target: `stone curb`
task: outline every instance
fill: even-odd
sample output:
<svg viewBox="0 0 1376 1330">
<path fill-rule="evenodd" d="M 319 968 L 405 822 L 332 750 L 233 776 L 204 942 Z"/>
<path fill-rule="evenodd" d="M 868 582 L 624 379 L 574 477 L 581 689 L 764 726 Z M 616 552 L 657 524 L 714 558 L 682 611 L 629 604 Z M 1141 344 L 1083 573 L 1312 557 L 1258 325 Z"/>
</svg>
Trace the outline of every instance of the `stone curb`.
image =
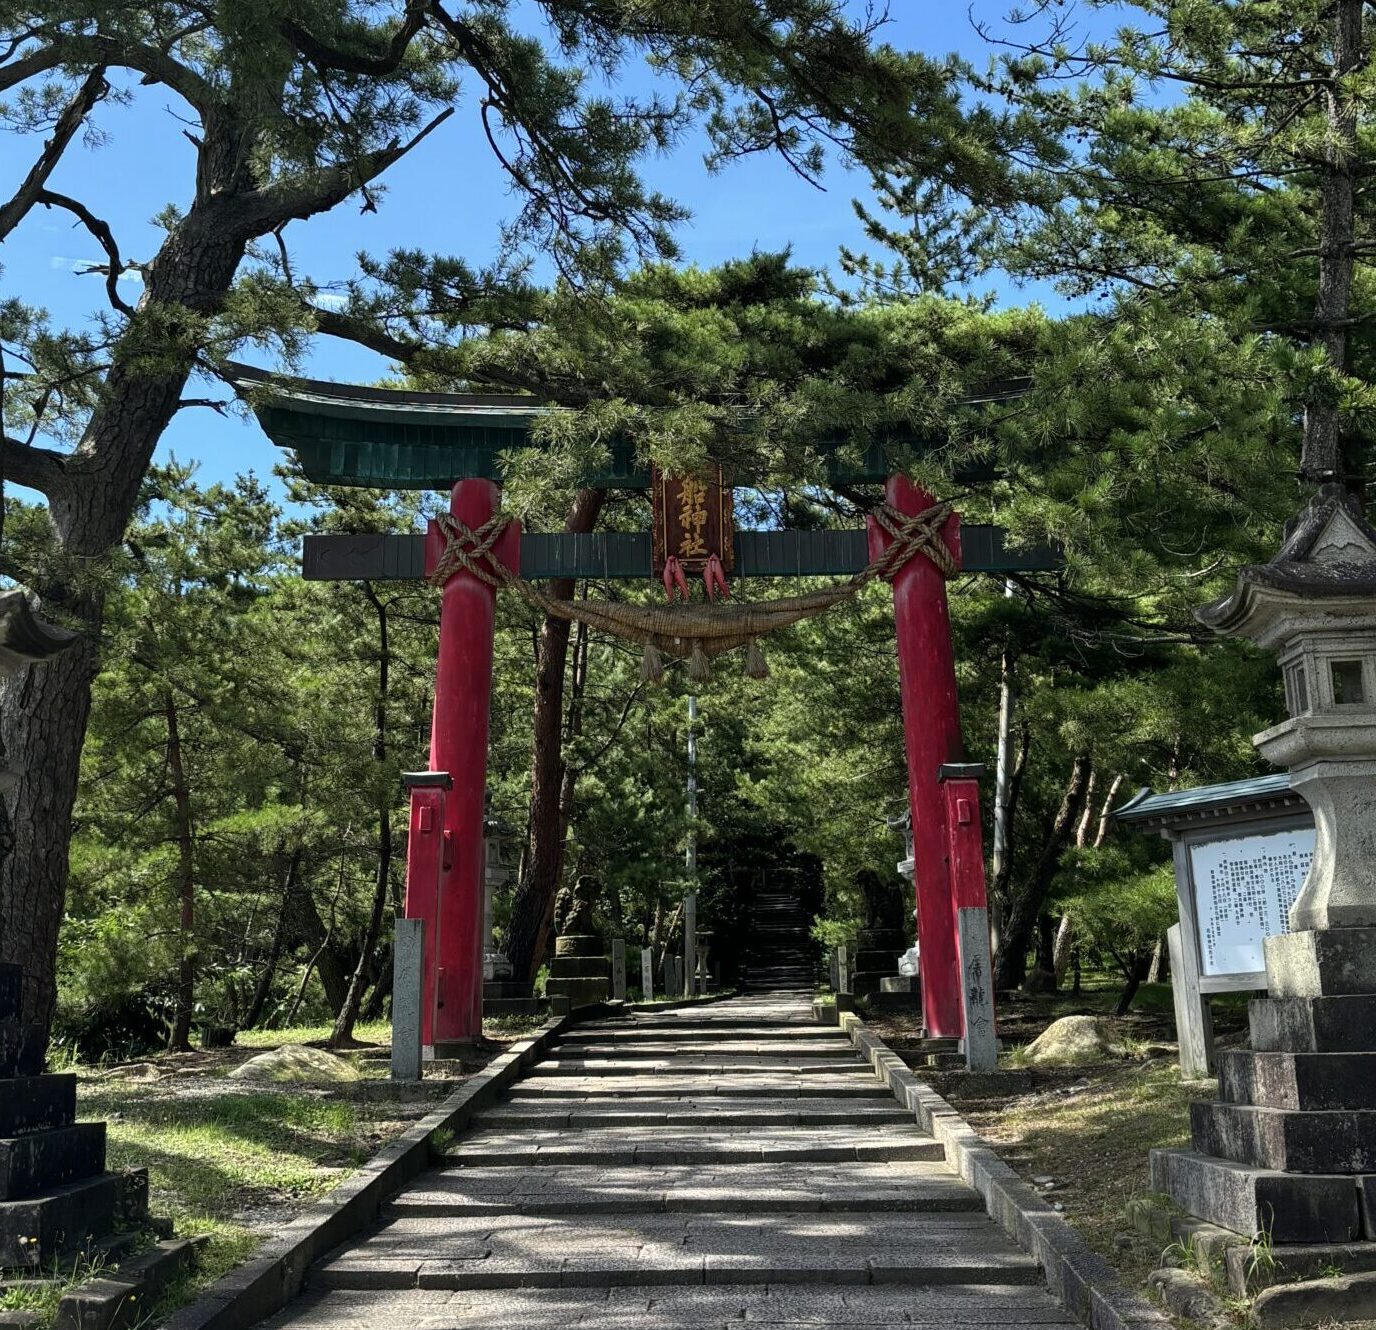
<svg viewBox="0 0 1376 1330">
<path fill-rule="evenodd" d="M 515 1044 L 468 1079 L 432 1113 L 389 1144 L 355 1174 L 301 1214 L 261 1248 L 257 1256 L 227 1273 L 202 1293 L 196 1301 L 178 1310 L 164 1324 L 164 1330 L 240 1330 L 278 1312 L 302 1290 L 309 1266 L 373 1222 L 384 1204 L 432 1164 L 432 1139 L 438 1132 L 463 1130 L 475 1113 L 487 1107 L 545 1052 L 551 1040 L 572 1023 L 567 1015 L 547 1021 L 534 1035 Z"/>
<path fill-rule="evenodd" d="M 944 1099 L 922 1081 L 852 1012 L 839 1013 L 839 1025 L 904 1109 L 912 1112 L 918 1125 L 945 1147 L 947 1162 L 983 1198 L 987 1212 L 1011 1238 L 1037 1259 L 1051 1292 L 1070 1313 L 1092 1330 L 1169 1330 L 1172 1321 L 1146 1298 L 1126 1288 L 1111 1265 L 1091 1250 L 1074 1228 L 976 1133 Z"/>
</svg>

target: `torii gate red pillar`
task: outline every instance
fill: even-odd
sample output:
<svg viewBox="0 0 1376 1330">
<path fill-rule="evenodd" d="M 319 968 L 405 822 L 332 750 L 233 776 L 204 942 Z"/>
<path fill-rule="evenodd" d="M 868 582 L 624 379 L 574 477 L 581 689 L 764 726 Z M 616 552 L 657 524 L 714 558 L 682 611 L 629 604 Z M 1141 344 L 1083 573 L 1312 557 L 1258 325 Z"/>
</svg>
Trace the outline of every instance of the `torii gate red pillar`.
<svg viewBox="0 0 1376 1330">
<path fill-rule="evenodd" d="M 959 761 L 962 748 L 954 658 L 944 575 L 930 559 L 918 552 L 905 563 L 892 580 L 913 835 L 921 982 L 925 1026 L 928 1037 L 962 1037 L 960 976 L 946 824 L 945 797 L 937 775 L 944 764 Z M 904 476 L 896 474 L 886 483 L 886 499 L 900 513 L 911 517 L 933 506 L 936 501 Z M 958 564 L 960 559 L 959 516 L 952 513 L 940 533 Z M 885 550 L 893 538 L 869 518 L 869 552 L 872 560 Z"/>
<path fill-rule="evenodd" d="M 433 1046 L 473 1043 L 481 1037 L 484 876 L 483 832 L 494 644 L 496 587 L 460 568 L 446 580 L 442 593 L 430 756 L 431 771 L 448 773 L 453 781 L 442 802 L 448 853 L 440 867 L 436 918 L 425 919 L 425 994 L 434 996 L 423 1014 L 423 1043 Z M 453 517 L 475 531 L 498 512 L 501 490 L 490 480 L 470 477 L 453 485 L 450 508 Z M 520 527 L 513 521 L 493 546 L 492 555 L 513 572 L 519 572 Z M 446 547 L 446 534 L 432 521 L 426 536 L 426 573 L 431 575 Z M 413 897 L 423 910 L 427 896 L 424 885 L 408 881 L 407 911 L 410 916 Z"/>
</svg>

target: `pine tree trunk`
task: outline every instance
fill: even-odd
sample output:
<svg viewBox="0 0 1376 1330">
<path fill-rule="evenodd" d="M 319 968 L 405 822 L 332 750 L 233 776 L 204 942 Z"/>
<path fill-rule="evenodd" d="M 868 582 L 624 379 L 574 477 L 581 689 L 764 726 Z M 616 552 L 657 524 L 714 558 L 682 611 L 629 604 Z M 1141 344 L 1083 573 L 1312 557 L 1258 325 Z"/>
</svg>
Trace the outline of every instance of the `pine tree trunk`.
<svg viewBox="0 0 1376 1330">
<path fill-rule="evenodd" d="M 1345 373 L 1348 366 L 1347 326 L 1354 269 L 1354 172 L 1357 155 L 1357 105 L 1351 91 L 1342 89 L 1341 82 L 1360 68 L 1362 62 L 1364 0 L 1337 0 L 1334 12 L 1333 64 L 1326 92 L 1327 132 L 1324 153 L 1319 231 L 1320 258 L 1314 319 L 1320 343 L 1334 372 Z M 1305 415 L 1301 470 L 1306 479 L 1318 484 L 1343 478 L 1343 422 L 1339 407 L 1326 401 L 1307 404 Z"/>
<path fill-rule="evenodd" d="M 194 1009 L 195 965 L 194 919 L 195 915 L 194 834 L 189 790 L 186 777 L 177 708 L 172 692 L 164 693 L 164 713 L 167 730 L 167 764 L 173 802 L 177 849 L 180 914 L 180 958 L 173 1027 L 169 1041 L 170 1051 L 190 1052 L 190 1028 Z"/>
<path fill-rule="evenodd" d="M 261 1019 L 275 978 L 289 924 L 303 853 L 299 846 L 291 853 L 277 919 L 264 967 L 258 979 L 249 1008 L 244 1017 L 243 1027 L 253 1029 Z"/>
<path fill-rule="evenodd" d="M 514 979 L 532 983 L 543 955 L 544 945 L 562 868 L 564 833 L 561 810 L 565 763 L 562 744 L 564 687 L 570 631 L 570 623 L 547 616 L 542 624 L 538 640 L 533 725 L 532 773 L 528 846 L 513 900 L 506 948 Z M 565 532 L 584 533 L 593 530 L 604 502 L 604 490 L 587 489 L 578 491 L 565 522 Z M 559 598 L 571 598 L 574 588 L 572 579 L 557 579 L 549 585 L 549 594 Z"/>
<path fill-rule="evenodd" d="M 1070 913 L 1067 911 L 1062 913 L 1057 930 L 1053 950 L 1053 970 L 1056 990 L 1062 989 L 1069 966 L 1075 938 L 1074 922 Z"/>
<path fill-rule="evenodd" d="M 1027 955 L 1046 894 L 1059 867 L 1062 855 L 1069 844 L 1082 806 L 1090 769 L 1090 758 L 1083 753 L 1074 759 L 1060 806 L 1045 837 L 1036 863 L 1022 889 L 1012 895 L 999 951 L 995 958 L 995 988 L 1001 990 L 1017 987 L 1024 980 Z"/>
<path fill-rule="evenodd" d="M 146 274 L 146 286 L 136 325 L 121 341 L 84 434 L 46 498 L 62 553 L 97 568 L 125 536 L 151 456 L 176 411 L 197 353 L 180 335 L 167 335 L 158 329 L 169 308 L 205 312 L 219 305 L 245 252 L 248 237 L 221 222 L 217 193 L 205 207 L 198 201 L 168 236 Z M 21 964 L 25 972 L 23 1018 L 50 1028 L 55 1005 L 58 934 L 66 899 L 70 835 L 80 759 L 90 708 L 90 688 L 97 671 L 104 606 L 98 592 L 74 600 L 69 586 L 35 588 L 74 617 L 85 638 L 51 662 L 29 667 L 7 681 L 0 696 L 0 747 L 20 779 L 4 799 L 14 842 L 0 865 L 0 960 Z M 207 149 L 220 153 L 202 172 L 211 185 L 250 169 L 237 141 L 213 145 L 207 133 Z"/>
</svg>

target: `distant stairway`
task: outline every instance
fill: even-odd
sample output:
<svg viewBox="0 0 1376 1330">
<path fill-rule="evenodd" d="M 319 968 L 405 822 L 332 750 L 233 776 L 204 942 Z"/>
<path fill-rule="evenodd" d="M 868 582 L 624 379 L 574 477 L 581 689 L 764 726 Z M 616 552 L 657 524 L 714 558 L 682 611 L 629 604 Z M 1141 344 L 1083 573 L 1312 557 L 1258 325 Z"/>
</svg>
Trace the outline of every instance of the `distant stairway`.
<svg viewBox="0 0 1376 1330">
<path fill-rule="evenodd" d="M 778 990 L 811 990 L 815 981 L 814 948 L 809 932 L 811 921 L 805 909 L 791 891 L 765 888 L 757 891 L 750 912 L 748 937 L 744 957 L 743 986 L 747 991 Z"/>
</svg>

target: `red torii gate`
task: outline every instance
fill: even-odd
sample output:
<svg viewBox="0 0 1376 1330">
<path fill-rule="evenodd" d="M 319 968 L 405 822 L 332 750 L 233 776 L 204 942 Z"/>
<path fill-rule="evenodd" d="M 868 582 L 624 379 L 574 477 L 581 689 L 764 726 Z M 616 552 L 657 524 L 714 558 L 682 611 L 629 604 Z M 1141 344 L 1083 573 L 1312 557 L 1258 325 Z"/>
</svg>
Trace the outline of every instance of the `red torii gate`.
<svg viewBox="0 0 1376 1330">
<path fill-rule="evenodd" d="M 967 1004 L 990 1013 L 988 935 L 976 768 L 964 766 L 946 580 L 953 571 L 1007 571 L 1055 566 L 1049 552 L 1009 556 L 996 529 L 977 526 L 979 558 L 963 557 L 961 521 L 951 512 L 940 529 L 950 561 L 919 553 L 907 559 L 892 578 L 913 833 L 923 1009 L 927 1036 L 965 1038 Z M 482 1021 L 483 828 L 497 583 L 478 560 L 464 559 L 444 579 L 429 771 L 412 778 L 405 914 L 426 921 L 422 1042 L 440 1052 L 478 1040 Z M 437 467 L 463 477 L 452 484 L 450 513 L 463 527 L 476 532 L 500 511 L 499 452 L 515 443 L 542 408 L 530 399 L 414 393 L 295 381 L 254 409 L 271 438 L 296 451 L 308 476 L 327 484 L 364 484 L 394 488 L 436 488 Z M 524 537 L 514 521 L 504 528 L 485 555 L 514 576 L 648 576 L 648 536 Z M 433 575 L 449 544 L 445 532 L 432 520 L 425 536 L 307 536 L 305 575 L 332 580 L 407 578 Z M 737 573 L 749 576 L 854 572 L 889 548 L 893 534 L 870 517 L 866 532 L 804 533 L 832 538 L 805 548 L 795 532 L 738 533 Z M 906 518 L 931 510 L 936 501 L 902 474 L 889 474 L 884 486 L 889 505 Z M 650 482 L 632 461 L 614 456 L 606 486 L 643 487 Z M 968 1033 L 967 1052 L 993 1053 L 992 1017 L 979 1016 Z M 540 541 L 538 565 L 522 568 L 522 546 Z M 484 425 L 483 446 L 474 447 L 474 417 Z M 416 446 L 417 415 L 432 436 Z M 848 480 L 875 480 L 871 467 Z M 505 438 L 491 428 L 494 418 L 505 423 Z"/>
</svg>

